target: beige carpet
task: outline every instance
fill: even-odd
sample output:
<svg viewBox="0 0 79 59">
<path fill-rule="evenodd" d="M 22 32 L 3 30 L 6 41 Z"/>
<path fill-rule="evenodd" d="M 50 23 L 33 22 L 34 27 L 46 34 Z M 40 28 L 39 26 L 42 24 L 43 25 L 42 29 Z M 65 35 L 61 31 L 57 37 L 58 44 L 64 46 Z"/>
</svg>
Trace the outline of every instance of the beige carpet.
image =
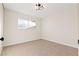
<svg viewBox="0 0 79 59">
<path fill-rule="evenodd" d="M 78 49 L 70 47 L 56 43 L 45 40 L 36 40 L 34 41 L 28 42 L 16 45 L 5 47 L 4 48 L 2 54 L 4 56 L 77 56 L 78 54 Z"/>
</svg>

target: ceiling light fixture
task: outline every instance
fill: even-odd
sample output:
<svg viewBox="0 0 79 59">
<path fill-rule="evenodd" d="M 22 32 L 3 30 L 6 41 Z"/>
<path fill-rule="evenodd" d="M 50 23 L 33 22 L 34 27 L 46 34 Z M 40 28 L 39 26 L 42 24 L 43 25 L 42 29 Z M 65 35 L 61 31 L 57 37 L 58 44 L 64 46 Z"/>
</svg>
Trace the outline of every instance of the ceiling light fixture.
<svg viewBox="0 0 79 59">
<path fill-rule="evenodd" d="M 45 8 L 44 7 L 43 4 L 42 4 L 39 3 L 35 5 L 35 9 L 37 10 L 41 10 Z"/>
</svg>

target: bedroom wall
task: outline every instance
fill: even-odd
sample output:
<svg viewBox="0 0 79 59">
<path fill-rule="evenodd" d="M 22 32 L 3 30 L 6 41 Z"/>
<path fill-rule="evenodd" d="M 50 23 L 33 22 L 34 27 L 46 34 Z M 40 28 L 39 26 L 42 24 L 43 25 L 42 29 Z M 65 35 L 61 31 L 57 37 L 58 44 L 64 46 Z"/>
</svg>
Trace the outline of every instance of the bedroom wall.
<svg viewBox="0 0 79 59">
<path fill-rule="evenodd" d="M 57 5 L 56 3 L 56 7 L 54 4 L 55 9 L 54 7 L 54 11 L 53 9 L 49 16 L 43 19 L 42 22 L 42 39 L 44 39 L 55 42 L 66 45 L 73 47 L 78 48 L 78 30 L 79 32 L 78 27 L 78 16 L 79 18 L 78 13 L 78 4 L 59 4 Z"/>
<path fill-rule="evenodd" d="M 1 3 L 0 4 L 0 37 L 4 36 L 3 35 L 3 7 Z"/>
<path fill-rule="evenodd" d="M 22 13 L 17 13 L 17 12 L 6 9 L 5 8 L 5 13 L 4 26 L 4 39 L 5 37 L 4 46 L 6 46 L 16 44 L 25 42 L 35 40 L 40 39 L 40 18 L 27 15 L 21 14 Z M 18 18 L 21 18 L 29 20 L 29 19 L 37 21 L 36 22 L 37 26 L 32 28 L 26 29 L 25 30 L 19 29 L 17 28 L 17 24 Z"/>
<path fill-rule="evenodd" d="M 78 18 L 78 40 L 79 38 L 79 16 Z M 79 15 L 79 3 L 78 5 L 78 17 Z M 79 55 L 79 46 L 78 48 L 78 57 Z"/>
<path fill-rule="evenodd" d="M 0 38 L 3 36 L 3 7 L 1 2 L 0 5 Z M 2 43 L 0 39 L 0 55 L 1 55 L 2 49 Z"/>
<path fill-rule="evenodd" d="M 17 12 L 6 9 L 5 10 L 4 28 L 4 38 L 5 36 L 4 46 L 12 45 L 15 44 L 25 42 L 39 39 L 43 39 L 55 42 L 66 45 L 71 46 L 77 48 L 79 47 L 78 44 L 78 36 L 79 38 L 78 34 L 78 30 L 79 32 L 78 27 L 78 4 L 59 4 L 57 5 L 56 3 L 56 6 L 54 5 L 55 8 L 52 11 L 49 16 L 45 17 L 46 18 L 41 19 L 37 17 L 26 15 L 19 13 L 17 13 Z M 37 27 L 25 30 L 18 30 L 17 27 L 17 23 L 18 17 L 28 19 L 35 19 L 37 23 Z"/>
</svg>

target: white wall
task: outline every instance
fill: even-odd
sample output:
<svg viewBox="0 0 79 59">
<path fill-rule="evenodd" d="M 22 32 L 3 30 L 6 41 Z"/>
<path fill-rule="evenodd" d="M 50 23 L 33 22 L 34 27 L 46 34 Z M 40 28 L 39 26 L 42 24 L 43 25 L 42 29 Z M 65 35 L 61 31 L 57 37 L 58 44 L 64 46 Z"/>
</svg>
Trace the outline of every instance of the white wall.
<svg viewBox="0 0 79 59">
<path fill-rule="evenodd" d="M 27 15 L 21 14 L 22 13 L 17 13 L 17 12 L 6 9 L 5 8 L 5 13 L 4 26 L 4 38 L 5 36 L 4 46 L 6 46 L 16 44 L 25 42 L 35 40 L 40 39 L 40 20 L 39 22 L 40 18 Z M 37 27 L 31 28 L 24 30 L 17 29 L 17 24 L 18 18 L 23 18 L 28 20 L 31 19 L 36 21 L 37 25 Z"/>
<path fill-rule="evenodd" d="M 55 7 L 54 10 L 52 10 L 51 14 L 47 17 L 42 20 L 42 39 L 44 39 L 55 42 L 62 44 L 63 44 L 74 47 L 78 47 L 78 42 L 77 44 L 78 36 L 78 5 L 76 4 L 59 4 L 55 6 L 55 4 L 54 7 Z"/>
<path fill-rule="evenodd" d="M 78 40 L 79 38 L 79 16 L 78 18 Z M 79 3 L 78 5 L 78 17 L 79 15 Z M 78 48 L 78 57 L 79 55 L 79 46 Z"/>
<path fill-rule="evenodd" d="M 0 4 L 0 37 L 4 36 L 3 35 L 3 7 L 1 3 Z"/>
<path fill-rule="evenodd" d="M 1 3 L 0 4 L 0 39 L 3 35 L 3 7 Z M 2 48 L 2 42 L 0 40 L 0 54 L 1 56 Z"/>
<path fill-rule="evenodd" d="M 4 38 L 5 36 L 4 46 L 15 44 L 29 41 L 39 39 L 44 39 L 55 42 L 62 44 L 63 44 L 74 47 L 78 47 L 77 41 L 79 36 L 78 35 L 78 30 L 79 32 L 78 27 L 78 5 L 76 4 L 55 4 L 57 5 L 53 4 L 55 5 L 51 8 L 55 8 L 52 10 L 53 11 L 48 14 L 50 15 L 42 19 L 42 22 L 40 18 L 27 15 L 21 14 L 22 13 L 17 13 L 17 12 L 6 9 L 5 8 L 5 13 L 4 28 Z M 26 30 L 18 30 L 17 27 L 17 23 L 18 17 L 28 19 L 34 19 L 32 18 L 36 19 L 37 23 L 37 27 L 35 28 L 30 29 Z"/>
</svg>

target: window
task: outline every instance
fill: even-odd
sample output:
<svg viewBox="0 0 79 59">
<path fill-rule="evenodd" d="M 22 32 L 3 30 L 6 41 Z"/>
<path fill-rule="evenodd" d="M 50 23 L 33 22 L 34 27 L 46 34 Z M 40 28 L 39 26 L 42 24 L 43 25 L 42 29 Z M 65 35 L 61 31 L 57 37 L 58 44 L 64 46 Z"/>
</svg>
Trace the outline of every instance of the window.
<svg viewBox="0 0 79 59">
<path fill-rule="evenodd" d="M 36 22 L 30 20 L 18 19 L 18 29 L 25 29 L 30 28 L 36 26 Z"/>
</svg>

